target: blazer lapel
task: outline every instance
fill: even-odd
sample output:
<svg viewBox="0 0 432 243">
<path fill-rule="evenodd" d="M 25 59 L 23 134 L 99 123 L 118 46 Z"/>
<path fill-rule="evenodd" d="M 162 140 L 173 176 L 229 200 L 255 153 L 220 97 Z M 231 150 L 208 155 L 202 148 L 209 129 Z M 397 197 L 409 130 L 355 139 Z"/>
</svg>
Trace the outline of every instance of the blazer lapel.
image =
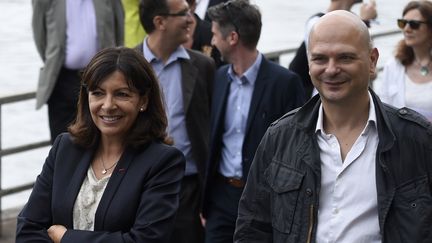
<svg viewBox="0 0 432 243">
<path fill-rule="evenodd" d="M 73 209 L 75 202 L 77 196 L 81 187 L 83 181 L 87 174 L 88 169 L 93 155 L 93 150 L 86 150 L 81 160 L 77 162 L 77 166 L 73 174 L 72 178 L 73 178 L 70 182 L 69 186 L 67 187 L 65 191 L 64 204 L 65 208 L 64 212 L 72 212 L 66 214 L 66 220 L 69 224 L 70 227 L 73 227 Z"/>
<path fill-rule="evenodd" d="M 214 123 L 212 127 L 214 127 L 213 136 L 213 137 L 216 136 L 218 130 L 223 128 L 223 120 L 226 108 L 226 105 L 229 92 L 230 84 L 229 75 L 228 77 L 227 71 L 222 71 L 223 74 L 221 80 L 217 80 L 215 84 L 216 89 L 215 87 L 213 98 L 214 106 L 213 106 L 215 110 L 211 113 L 215 114 L 213 120 Z"/>
<path fill-rule="evenodd" d="M 256 80 L 251 102 L 248 115 L 245 133 L 245 139 L 251 127 L 251 123 L 253 122 L 255 115 L 257 111 L 262 98 L 263 94 L 265 91 L 267 84 L 266 80 L 267 78 L 267 73 L 266 66 L 267 62 L 263 56 L 262 62 L 260 66 Z"/>
<path fill-rule="evenodd" d="M 111 176 L 103 194 L 95 214 L 94 230 L 99 230 L 104 228 L 103 222 L 105 221 L 105 216 L 111 201 L 115 194 L 129 167 L 129 166 L 133 159 L 134 151 L 132 148 L 127 148 L 124 152 Z"/>
<path fill-rule="evenodd" d="M 192 61 L 192 57 L 190 54 L 191 58 L 190 60 L 184 59 L 181 60 L 181 68 L 182 78 L 181 82 L 182 84 L 183 102 L 185 114 L 187 113 L 192 97 L 197 78 L 198 72 L 197 68 L 192 64 L 193 60 Z"/>
</svg>

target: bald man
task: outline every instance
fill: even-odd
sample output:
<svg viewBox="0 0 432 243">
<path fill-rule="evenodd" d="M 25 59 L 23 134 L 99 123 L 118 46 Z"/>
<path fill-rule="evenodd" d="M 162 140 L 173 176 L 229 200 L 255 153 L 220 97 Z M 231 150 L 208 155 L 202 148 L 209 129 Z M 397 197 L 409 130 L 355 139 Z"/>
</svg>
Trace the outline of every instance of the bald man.
<svg viewBox="0 0 432 243">
<path fill-rule="evenodd" d="M 312 27 L 318 20 L 322 16 L 326 13 L 337 10 L 345 10 L 350 11 L 353 6 L 358 3 L 361 3 L 359 14 L 360 18 L 369 26 L 371 21 L 375 19 L 377 16 L 376 4 L 375 0 L 368 0 L 367 2 L 363 2 L 363 0 L 330 0 L 329 6 L 325 12 L 316 13 L 307 20 L 305 27 L 305 33 L 304 40 L 298 48 L 294 57 L 289 65 L 289 70 L 293 71 L 299 75 L 303 82 L 307 98 L 309 98 L 316 94 L 316 90 L 314 90 L 312 82 L 309 74 L 309 70 L 306 51 L 310 32 Z"/>
<path fill-rule="evenodd" d="M 375 75 L 379 53 L 372 45 L 367 27 L 360 18 L 347 11 L 337 10 L 324 15 L 313 27 L 309 41 L 309 66 L 313 84 L 319 93 L 301 108 L 289 113 L 273 123 L 264 136 L 256 153 L 240 203 L 234 242 L 278 242 L 291 243 L 314 242 L 373 243 L 432 242 L 432 125 L 412 110 L 404 108 L 398 110 L 382 103 L 368 86 L 369 79 Z"/>
</svg>

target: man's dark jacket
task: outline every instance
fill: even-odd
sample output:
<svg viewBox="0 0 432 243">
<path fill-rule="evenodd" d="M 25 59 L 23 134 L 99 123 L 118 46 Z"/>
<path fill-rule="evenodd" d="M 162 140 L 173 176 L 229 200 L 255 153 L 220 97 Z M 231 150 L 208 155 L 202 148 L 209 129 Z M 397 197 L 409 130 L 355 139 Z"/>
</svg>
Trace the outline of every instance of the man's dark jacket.
<svg viewBox="0 0 432 243">
<path fill-rule="evenodd" d="M 186 49 L 186 50 L 191 59 L 180 59 L 182 92 L 183 96 L 183 103 L 185 115 L 186 128 L 191 144 L 192 156 L 197 166 L 201 187 L 202 185 L 206 170 L 205 165 L 208 155 L 208 145 L 210 129 L 210 115 L 212 91 L 215 68 L 214 63 L 212 59 L 199 52 L 194 50 Z M 134 48 L 140 53 L 143 53 L 143 43 L 141 43 Z"/>
<path fill-rule="evenodd" d="M 275 63 L 268 60 L 263 56 L 254 86 L 250 107 L 246 123 L 245 133 L 242 148 L 242 166 L 243 176 L 242 180 L 246 181 L 249 170 L 253 157 L 261 139 L 270 124 L 286 113 L 301 106 L 305 103 L 304 91 L 300 79 L 297 75 Z M 213 184 L 219 169 L 220 163 L 223 138 L 226 109 L 231 83 L 228 73 L 229 65 L 225 65 L 218 69 L 215 75 L 214 88 L 211 113 L 210 152 L 209 163 L 207 167 L 205 190 L 204 215 L 206 215 L 206 208 Z"/>
<path fill-rule="evenodd" d="M 320 185 L 320 154 L 315 130 L 320 102 L 319 97 L 315 96 L 302 108 L 285 116 L 273 124 L 266 133 L 257 151 L 240 204 L 234 240 L 238 242 L 275 242 L 294 243 L 315 242 Z M 376 176 L 379 224 L 383 243 L 403 243 L 432 242 L 432 125 L 417 113 L 406 108 L 396 109 L 380 102 L 376 95 L 372 94 L 375 104 L 379 142 L 376 157 Z"/>
</svg>

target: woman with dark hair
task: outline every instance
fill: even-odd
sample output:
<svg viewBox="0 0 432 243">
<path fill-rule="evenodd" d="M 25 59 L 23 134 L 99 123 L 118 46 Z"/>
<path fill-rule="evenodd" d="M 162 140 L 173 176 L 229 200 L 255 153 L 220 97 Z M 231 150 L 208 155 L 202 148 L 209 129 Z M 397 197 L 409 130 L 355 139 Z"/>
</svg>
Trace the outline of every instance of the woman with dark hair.
<svg viewBox="0 0 432 243">
<path fill-rule="evenodd" d="M 69 128 L 69 133 L 64 133 L 58 136 L 37 179 L 29 200 L 18 217 L 16 242 L 114 242 L 166 242 L 169 238 L 178 206 L 180 183 L 184 173 L 185 160 L 181 152 L 170 146 L 166 133 L 167 120 L 157 80 L 150 66 L 141 54 L 131 49 L 120 47 L 105 49 L 95 55 L 83 73 L 76 120 Z"/>
<path fill-rule="evenodd" d="M 397 24 L 402 30 L 404 35 L 404 39 L 400 41 L 396 48 L 395 57 L 388 61 L 384 68 L 383 75 L 380 79 L 375 82 L 374 89 L 384 103 L 388 103 L 396 107 L 408 107 L 419 112 L 423 115 L 430 121 L 432 121 L 432 22 L 432 2 L 428 1 L 411 1 L 405 7 L 403 11 L 403 18 L 397 20 Z"/>
</svg>

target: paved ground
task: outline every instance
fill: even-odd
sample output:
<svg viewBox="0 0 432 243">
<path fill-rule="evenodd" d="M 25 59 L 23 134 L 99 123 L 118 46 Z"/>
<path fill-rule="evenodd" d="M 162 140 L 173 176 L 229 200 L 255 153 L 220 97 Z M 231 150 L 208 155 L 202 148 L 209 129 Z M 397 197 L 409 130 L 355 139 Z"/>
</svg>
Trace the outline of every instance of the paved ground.
<svg viewBox="0 0 432 243">
<path fill-rule="evenodd" d="M 0 237 L 0 242 L 3 243 L 11 243 L 15 242 L 15 236 L 16 222 L 16 218 L 10 218 L 12 219 L 3 220 L 2 223 L 2 234 Z"/>
<path fill-rule="evenodd" d="M 16 216 L 18 213 L 20 209 L 16 208 L 16 209 L 5 210 L 2 212 L 3 220 L 1 220 L 1 231 L 0 242 L 3 243 L 14 243 L 15 241 L 16 221 Z"/>
</svg>

